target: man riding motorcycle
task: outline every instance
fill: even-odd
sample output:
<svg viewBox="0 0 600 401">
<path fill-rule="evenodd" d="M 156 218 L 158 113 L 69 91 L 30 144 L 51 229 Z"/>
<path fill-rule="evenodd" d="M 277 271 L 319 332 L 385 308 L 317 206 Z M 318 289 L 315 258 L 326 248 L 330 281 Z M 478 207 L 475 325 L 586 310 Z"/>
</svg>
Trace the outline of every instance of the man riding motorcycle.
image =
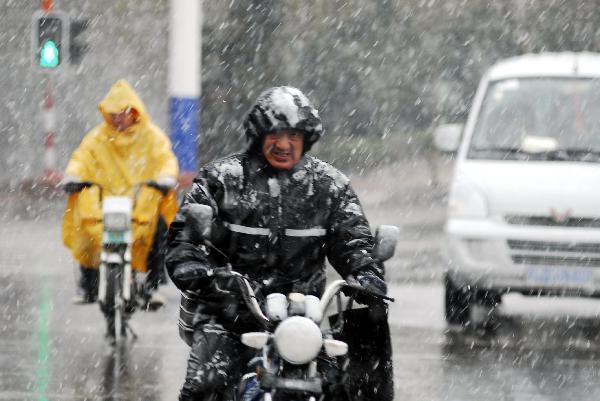
<svg viewBox="0 0 600 401">
<path fill-rule="evenodd" d="M 180 290 L 201 290 L 195 319 L 194 336 L 185 382 L 180 394 L 180 400 L 201 400 L 208 394 L 219 393 L 236 384 L 251 354 L 240 341 L 239 334 L 252 328 L 252 319 L 241 309 L 239 299 L 219 298 L 219 285 L 209 271 L 228 261 L 234 270 L 261 284 L 262 294 L 298 292 L 320 296 L 325 286 L 325 256 L 342 277 L 352 276 L 363 286 L 376 293 L 386 294 L 387 288 L 382 276 L 382 265 L 372 257 L 373 239 L 367 219 L 347 177 L 330 165 L 306 153 L 322 135 L 322 125 L 318 112 L 303 93 L 296 88 L 283 86 L 269 89 L 260 95 L 245 120 L 245 131 L 249 144 L 247 151 L 209 163 L 201 169 L 170 228 L 166 264 L 171 279 Z M 192 204 L 203 204 L 212 207 L 214 218 L 209 239 L 197 230 L 186 212 Z"/>
<path fill-rule="evenodd" d="M 134 201 L 132 233 L 132 269 L 138 272 L 148 272 L 145 288 L 144 301 L 149 308 L 159 307 L 164 301 L 156 293 L 159 283 L 164 280 L 164 250 L 167 228 L 178 210 L 174 189 L 178 172 L 178 165 L 169 140 L 160 128 L 153 124 L 143 103 L 134 90 L 125 80 L 118 80 L 97 107 L 104 121 L 89 132 L 72 155 L 67 167 L 63 187 L 70 193 L 63 220 L 62 239 L 80 265 L 81 275 L 80 283 L 82 295 L 81 303 L 95 302 L 98 289 L 98 270 L 102 238 L 102 225 L 101 196 L 130 196 Z M 83 188 L 80 183 L 93 183 L 90 187 Z"/>
</svg>

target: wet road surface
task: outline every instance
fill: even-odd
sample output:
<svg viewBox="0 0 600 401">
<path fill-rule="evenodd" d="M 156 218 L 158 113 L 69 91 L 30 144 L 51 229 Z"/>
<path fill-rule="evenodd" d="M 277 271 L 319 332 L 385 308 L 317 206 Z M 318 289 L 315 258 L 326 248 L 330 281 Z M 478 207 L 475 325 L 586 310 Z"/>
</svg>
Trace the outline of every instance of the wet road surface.
<svg viewBox="0 0 600 401">
<path fill-rule="evenodd" d="M 74 266 L 68 253 L 60 243 L 60 223 L 57 219 L 45 218 L 38 221 L 4 221 L 0 228 L 0 400 L 175 400 L 183 379 L 188 349 L 178 337 L 176 326 L 178 294 L 172 285 L 163 290 L 169 300 L 168 307 L 156 312 L 136 312 L 131 323 L 139 335 L 138 342 L 114 351 L 104 340 L 104 322 L 97 305 L 75 306 L 71 302 L 74 292 Z M 399 283 L 391 286 L 391 292 L 397 299 L 389 311 L 393 341 L 397 400 L 600 400 L 600 301 L 573 299 L 525 299 L 519 296 L 506 297 L 503 307 L 493 318 L 493 330 L 485 332 L 448 329 L 442 317 L 442 286 L 435 282 L 416 284 Z"/>
<path fill-rule="evenodd" d="M 396 387 L 398 400 L 567 400 L 599 400 L 600 394 L 600 301 L 587 299 L 528 298 L 515 294 L 505 296 L 502 308 L 492 315 L 491 328 L 487 330 L 463 330 L 447 327 L 443 319 L 442 285 L 419 285 L 400 288 L 397 301 L 392 308 L 391 328 L 393 336 Z"/>
<path fill-rule="evenodd" d="M 0 303 L 1 312 L 0 343 L 0 400 L 146 400 L 155 401 L 176 399 L 179 387 L 183 379 L 187 348 L 178 337 L 176 326 L 178 298 L 175 288 L 171 287 L 164 291 L 170 301 L 168 307 L 155 312 L 136 312 L 131 322 L 139 337 L 135 343 L 115 350 L 104 340 L 105 324 L 98 305 L 72 305 L 76 271 L 69 255 L 61 245 L 59 222 L 25 222 L 5 224 L 0 231 Z"/>
</svg>

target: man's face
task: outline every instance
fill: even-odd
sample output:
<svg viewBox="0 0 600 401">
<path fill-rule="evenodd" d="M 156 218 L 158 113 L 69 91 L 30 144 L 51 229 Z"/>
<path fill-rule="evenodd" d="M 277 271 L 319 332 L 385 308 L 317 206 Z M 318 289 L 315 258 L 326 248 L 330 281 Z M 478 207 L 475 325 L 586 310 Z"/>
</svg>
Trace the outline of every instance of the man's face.
<svg viewBox="0 0 600 401">
<path fill-rule="evenodd" d="M 262 148 L 263 153 L 270 165 L 277 169 L 288 170 L 292 169 L 298 162 L 301 158 L 304 145 L 304 133 L 296 131 L 279 131 L 266 134 L 264 140 Z"/>
<path fill-rule="evenodd" d="M 110 113 L 112 124 L 118 131 L 124 131 L 136 122 L 137 118 L 137 114 L 135 110 L 131 108 L 128 108 L 118 113 Z"/>
</svg>

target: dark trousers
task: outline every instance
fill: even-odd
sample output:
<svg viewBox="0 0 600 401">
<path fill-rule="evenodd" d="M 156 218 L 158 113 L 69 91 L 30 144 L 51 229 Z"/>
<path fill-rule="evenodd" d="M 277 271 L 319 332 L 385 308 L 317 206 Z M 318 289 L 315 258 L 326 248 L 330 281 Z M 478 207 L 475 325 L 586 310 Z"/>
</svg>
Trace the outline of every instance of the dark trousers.
<svg viewBox="0 0 600 401">
<path fill-rule="evenodd" d="M 147 258 L 148 274 L 145 285 L 145 290 L 149 293 L 157 289 L 160 284 L 166 283 L 165 260 L 168 230 L 167 224 L 163 218 L 159 216 L 151 250 Z"/>
<path fill-rule="evenodd" d="M 96 300 L 98 292 L 99 274 L 99 270 L 95 268 L 88 268 L 80 265 L 80 273 L 79 285 L 83 292 L 84 302 L 93 302 Z"/>
<path fill-rule="evenodd" d="M 238 336 L 215 325 L 208 324 L 196 329 L 188 362 L 185 382 L 181 390 L 179 400 L 182 401 L 203 400 L 206 395 L 213 394 L 223 394 L 222 400 L 233 400 L 233 392 L 235 386 L 246 371 L 247 364 L 257 351 L 242 344 Z"/>
</svg>

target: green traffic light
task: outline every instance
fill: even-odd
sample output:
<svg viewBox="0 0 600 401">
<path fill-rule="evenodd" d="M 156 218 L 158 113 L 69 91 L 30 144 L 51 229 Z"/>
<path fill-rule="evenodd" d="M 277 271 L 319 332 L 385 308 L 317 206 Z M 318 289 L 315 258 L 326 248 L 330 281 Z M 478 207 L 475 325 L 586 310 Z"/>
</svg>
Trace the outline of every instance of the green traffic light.
<svg viewBox="0 0 600 401">
<path fill-rule="evenodd" d="M 40 51 L 40 58 L 39 62 L 41 67 L 46 68 L 54 68 L 58 66 L 60 61 L 59 56 L 59 50 L 56 44 L 53 40 L 48 40 L 44 42 L 44 43 Z"/>
</svg>

